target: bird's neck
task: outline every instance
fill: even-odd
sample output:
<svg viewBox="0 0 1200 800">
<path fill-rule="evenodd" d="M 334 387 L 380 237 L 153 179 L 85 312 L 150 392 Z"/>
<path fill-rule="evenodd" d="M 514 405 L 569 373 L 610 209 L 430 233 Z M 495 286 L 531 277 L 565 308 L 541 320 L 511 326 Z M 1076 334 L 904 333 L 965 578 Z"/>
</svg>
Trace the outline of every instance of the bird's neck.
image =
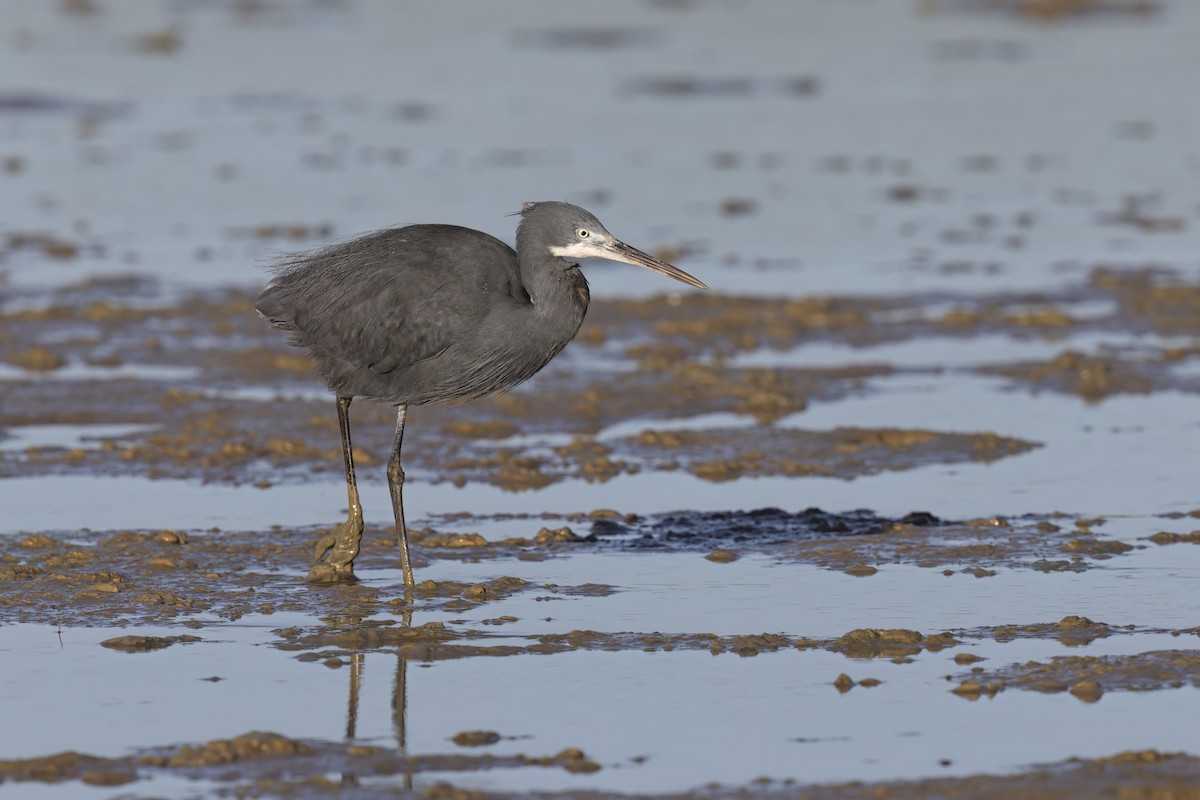
<svg viewBox="0 0 1200 800">
<path fill-rule="evenodd" d="M 578 265 L 547 254 L 545 258 L 534 264 L 522 264 L 522 281 L 534 307 L 534 312 L 545 319 L 543 324 L 563 328 L 569 338 L 574 336 L 585 315 L 590 299 L 588 283 Z"/>
</svg>

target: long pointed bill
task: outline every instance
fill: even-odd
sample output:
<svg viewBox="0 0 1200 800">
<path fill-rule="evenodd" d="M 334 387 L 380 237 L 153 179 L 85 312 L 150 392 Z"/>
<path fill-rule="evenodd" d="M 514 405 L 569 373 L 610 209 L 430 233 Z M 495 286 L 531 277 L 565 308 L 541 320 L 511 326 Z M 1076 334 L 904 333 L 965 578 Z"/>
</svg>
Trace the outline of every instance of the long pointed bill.
<svg viewBox="0 0 1200 800">
<path fill-rule="evenodd" d="M 709 290 L 708 286 L 697 278 L 674 266 L 613 238 L 594 247 L 589 255 L 623 262 L 642 267 L 700 289 Z"/>
</svg>

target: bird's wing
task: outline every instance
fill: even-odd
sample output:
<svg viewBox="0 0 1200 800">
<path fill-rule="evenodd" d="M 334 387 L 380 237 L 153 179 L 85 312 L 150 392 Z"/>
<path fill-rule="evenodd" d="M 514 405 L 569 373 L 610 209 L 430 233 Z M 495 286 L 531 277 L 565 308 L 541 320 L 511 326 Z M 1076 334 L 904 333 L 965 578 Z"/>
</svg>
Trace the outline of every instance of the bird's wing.
<svg viewBox="0 0 1200 800">
<path fill-rule="evenodd" d="M 257 310 L 275 324 L 294 331 L 297 344 L 382 375 L 438 355 L 463 336 L 470 336 L 472 325 L 486 316 L 493 296 L 523 294 L 513 250 L 498 240 L 480 232 L 454 226 L 419 225 L 387 230 L 286 261 L 256 303 Z"/>
</svg>

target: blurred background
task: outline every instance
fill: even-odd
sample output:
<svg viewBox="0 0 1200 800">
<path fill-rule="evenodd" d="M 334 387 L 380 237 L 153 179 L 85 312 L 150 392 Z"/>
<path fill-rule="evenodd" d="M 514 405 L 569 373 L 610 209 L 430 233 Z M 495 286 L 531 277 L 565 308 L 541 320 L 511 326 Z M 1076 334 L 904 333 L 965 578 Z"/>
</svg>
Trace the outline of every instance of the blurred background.
<svg viewBox="0 0 1200 800">
<path fill-rule="evenodd" d="M 364 0 L 13 0 L 0 21 L 0 258 L 7 293 L 98 274 L 147 273 L 173 286 L 262 283 L 261 263 L 273 254 L 396 224 L 437 221 L 477 227 L 511 242 L 515 211 L 527 200 L 564 199 L 590 208 L 620 237 L 673 258 L 720 290 L 762 294 L 1047 286 L 1085 274 L 1097 263 L 1148 263 L 1194 271 L 1200 246 L 1200 125 L 1194 100 L 1200 10 L 1193 3 L 1146 0 L 814 0 L 799 2 L 647 0 L 593 4 L 570 2 L 447 3 Z M 588 272 L 599 295 L 667 291 L 653 276 L 606 264 Z"/>
</svg>

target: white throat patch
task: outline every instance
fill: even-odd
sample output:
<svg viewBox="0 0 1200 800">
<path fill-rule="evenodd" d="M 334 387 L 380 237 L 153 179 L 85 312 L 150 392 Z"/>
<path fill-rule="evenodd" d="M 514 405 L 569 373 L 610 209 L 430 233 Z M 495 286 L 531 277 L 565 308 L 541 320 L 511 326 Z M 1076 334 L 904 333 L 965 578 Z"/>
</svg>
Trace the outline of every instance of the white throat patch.
<svg viewBox="0 0 1200 800">
<path fill-rule="evenodd" d="M 567 246 L 553 246 L 548 248 L 549 252 L 556 257 L 567 259 L 581 259 L 585 258 L 598 257 L 602 258 L 607 257 L 602 249 L 590 242 L 576 242 Z"/>
</svg>

